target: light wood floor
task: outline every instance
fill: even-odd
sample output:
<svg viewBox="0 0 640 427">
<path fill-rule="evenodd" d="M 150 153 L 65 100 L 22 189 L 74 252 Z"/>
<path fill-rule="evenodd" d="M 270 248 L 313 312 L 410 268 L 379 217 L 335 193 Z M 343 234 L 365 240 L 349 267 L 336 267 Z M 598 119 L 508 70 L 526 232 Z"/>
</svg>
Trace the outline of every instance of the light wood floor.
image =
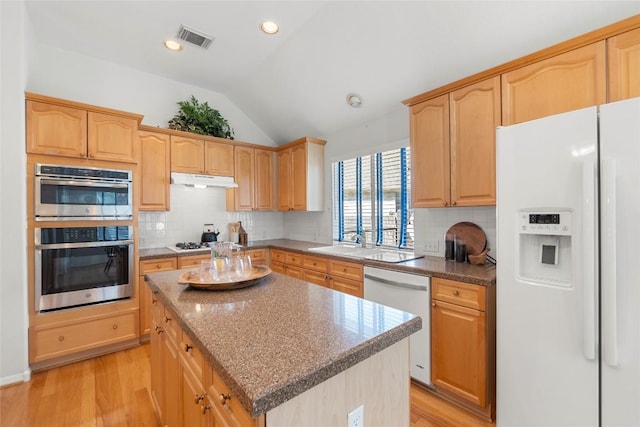
<svg viewBox="0 0 640 427">
<path fill-rule="evenodd" d="M 157 426 L 151 402 L 149 388 L 150 380 L 149 343 L 138 347 L 34 374 L 30 382 L 0 388 L 0 427 L 25 427 L 44 426 L 48 427 L 103 426 L 134 426 L 138 427 Z M 412 384 L 411 391 L 411 427 L 477 427 L 496 426 L 474 417 Z"/>
</svg>

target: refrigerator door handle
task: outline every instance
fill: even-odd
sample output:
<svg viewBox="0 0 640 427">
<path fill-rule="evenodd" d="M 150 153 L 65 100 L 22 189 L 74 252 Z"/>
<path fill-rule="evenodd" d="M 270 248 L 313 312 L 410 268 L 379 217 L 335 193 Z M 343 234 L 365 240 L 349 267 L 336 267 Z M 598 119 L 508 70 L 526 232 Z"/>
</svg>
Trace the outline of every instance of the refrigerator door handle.
<svg viewBox="0 0 640 427">
<path fill-rule="evenodd" d="M 602 326 L 603 356 L 604 362 L 613 367 L 618 365 L 617 323 L 616 242 L 616 165 L 614 159 L 606 159 L 601 162 L 601 251 L 601 292 L 602 302 L 601 306 Z"/>
<path fill-rule="evenodd" d="M 596 250 L 597 246 L 596 219 L 597 200 L 596 195 L 596 164 L 593 160 L 583 162 L 583 219 L 582 223 L 583 249 L 582 257 L 583 261 L 583 331 L 583 351 L 585 359 L 596 360 L 596 338 L 597 330 L 596 307 L 596 288 L 597 266 Z"/>
</svg>

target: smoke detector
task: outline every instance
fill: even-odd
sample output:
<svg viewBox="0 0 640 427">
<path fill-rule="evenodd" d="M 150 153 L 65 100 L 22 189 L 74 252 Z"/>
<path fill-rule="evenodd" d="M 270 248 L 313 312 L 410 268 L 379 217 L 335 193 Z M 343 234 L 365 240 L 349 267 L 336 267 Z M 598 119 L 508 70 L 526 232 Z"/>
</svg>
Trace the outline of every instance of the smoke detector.
<svg viewBox="0 0 640 427">
<path fill-rule="evenodd" d="M 207 49 L 213 42 L 214 38 L 203 33 L 190 28 L 183 25 L 181 25 L 176 38 L 186 41 L 202 48 Z"/>
</svg>

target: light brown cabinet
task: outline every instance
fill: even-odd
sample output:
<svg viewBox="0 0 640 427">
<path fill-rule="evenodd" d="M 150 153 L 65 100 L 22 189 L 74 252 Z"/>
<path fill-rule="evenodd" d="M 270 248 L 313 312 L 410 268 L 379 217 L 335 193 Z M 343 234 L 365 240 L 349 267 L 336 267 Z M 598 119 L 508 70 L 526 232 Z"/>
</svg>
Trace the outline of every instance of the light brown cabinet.
<svg viewBox="0 0 640 427">
<path fill-rule="evenodd" d="M 277 155 L 278 199 L 278 211 L 323 211 L 324 191 L 324 141 L 313 138 L 305 137 L 289 143 L 279 150 Z"/>
<path fill-rule="evenodd" d="M 275 188 L 273 176 L 274 164 L 274 151 L 258 149 L 241 146 L 235 146 L 235 181 L 239 187 L 227 189 L 227 211 L 274 211 L 274 192 Z"/>
<path fill-rule="evenodd" d="M 175 135 L 171 135 L 171 171 L 176 172 L 224 176 L 233 176 L 234 172 L 233 150 L 234 146 L 228 143 L 205 140 L 190 137 Z"/>
<path fill-rule="evenodd" d="M 302 279 L 303 275 L 302 264 L 303 256 L 297 253 L 274 249 L 271 249 L 271 269 L 276 272 L 290 276 L 295 278 Z"/>
<path fill-rule="evenodd" d="M 201 261 L 211 260 L 211 251 L 196 255 L 181 256 L 177 258 L 178 269 L 190 268 L 189 267 L 199 268 Z"/>
<path fill-rule="evenodd" d="M 464 403 L 468 407 L 489 420 L 495 416 L 495 286 L 488 287 L 433 277 L 432 284 L 431 336 L 431 380 L 437 391 Z"/>
<path fill-rule="evenodd" d="M 146 131 L 139 131 L 138 135 L 140 146 L 141 157 L 140 166 L 140 197 L 139 210 L 144 211 L 167 211 L 170 207 L 170 135 L 166 134 Z"/>
<path fill-rule="evenodd" d="M 139 151 L 137 139 L 137 129 L 141 116 L 124 113 L 118 115 L 116 111 L 105 109 L 105 112 L 93 111 L 88 111 L 75 103 L 27 94 L 26 109 L 27 130 L 26 143 L 27 152 L 31 154 L 38 154 L 130 163 L 138 163 Z M 39 100 L 51 100 L 49 102 L 43 102 Z M 57 101 L 65 103 L 58 105 Z M 31 96 L 38 100 L 29 99 Z"/>
<path fill-rule="evenodd" d="M 552 115 L 606 103 L 606 48 L 605 41 L 600 41 L 508 72 L 502 75 L 502 124 L 506 126 Z"/>
<path fill-rule="evenodd" d="M 151 293 L 150 288 L 146 286 L 144 278 L 145 274 L 153 272 L 176 270 L 177 266 L 177 257 L 170 257 L 168 258 L 147 259 L 139 261 L 139 272 L 138 283 L 140 307 L 139 311 L 140 337 L 141 341 L 145 341 L 149 338 L 152 322 L 152 307 L 157 301 Z"/>
<path fill-rule="evenodd" d="M 495 128 L 500 125 L 500 77 L 495 77 L 412 106 L 410 112 L 410 120 L 412 172 L 412 207 L 476 206 L 495 205 L 496 186 L 495 181 Z"/>
<path fill-rule="evenodd" d="M 303 271 L 303 280 L 322 286 L 356 296 L 363 297 L 363 269 L 362 264 L 326 258 L 321 256 L 309 255 L 304 254 L 302 263 Z"/>
<path fill-rule="evenodd" d="M 614 36 L 607 40 L 609 96 L 608 102 L 612 102 L 640 96 L 640 28 Z"/>
</svg>

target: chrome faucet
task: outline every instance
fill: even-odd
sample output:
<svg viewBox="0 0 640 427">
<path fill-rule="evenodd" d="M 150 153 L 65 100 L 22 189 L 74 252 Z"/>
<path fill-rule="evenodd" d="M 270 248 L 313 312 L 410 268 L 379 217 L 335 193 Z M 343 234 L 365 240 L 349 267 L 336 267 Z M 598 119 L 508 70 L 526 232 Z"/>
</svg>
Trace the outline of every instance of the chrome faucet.
<svg viewBox="0 0 640 427">
<path fill-rule="evenodd" d="M 354 234 L 351 238 L 352 241 L 356 242 L 360 242 L 362 248 L 366 248 L 366 239 L 364 231 L 362 234 L 360 234 L 354 233 Z"/>
</svg>

